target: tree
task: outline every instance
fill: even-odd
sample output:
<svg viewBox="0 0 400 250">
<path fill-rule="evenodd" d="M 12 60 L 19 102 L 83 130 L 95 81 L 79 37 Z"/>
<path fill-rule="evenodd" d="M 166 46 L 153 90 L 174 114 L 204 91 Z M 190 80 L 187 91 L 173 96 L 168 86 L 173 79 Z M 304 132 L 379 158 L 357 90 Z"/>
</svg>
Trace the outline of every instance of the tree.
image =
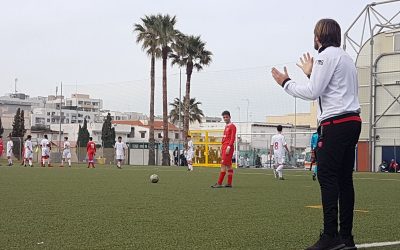
<svg viewBox="0 0 400 250">
<path fill-rule="evenodd" d="M 87 128 L 87 121 L 85 118 L 84 121 L 83 126 L 79 125 L 78 137 L 77 141 L 78 145 L 78 147 L 86 147 L 86 146 L 89 141 L 89 136 L 90 138 L 89 132 Z"/>
<path fill-rule="evenodd" d="M 18 159 L 22 152 L 22 142 L 26 131 L 24 123 L 24 110 L 20 111 L 22 110 L 19 108 L 18 108 L 14 117 L 13 123 L 12 127 L 13 127 L 12 131 L 11 136 L 15 138 L 19 138 L 20 142 L 19 140 L 20 143 L 15 143 L 13 150 L 14 155 L 18 157 Z"/>
<path fill-rule="evenodd" d="M 104 121 L 102 128 L 102 134 L 101 138 L 103 143 L 103 147 L 106 148 L 113 148 L 115 143 L 115 128 L 112 127 L 112 120 L 111 115 L 112 114 L 108 113 L 106 118 Z"/>
<path fill-rule="evenodd" d="M 192 99 L 190 97 L 191 78 L 194 68 L 198 71 L 202 70 L 203 66 L 207 66 L 211 63 L 212 59 L 212 52 L 205 49 L 206 43 L 201 40 L 200 36 L 195 36 L 192 35 L 188 36 L 182 36 L 173 46 L 174 53 L 171 55 L 172 61 L 172 65 L 178 65 L 181 67 L 186 67 L 186 88 L 183 108 L 184 112 L 183 129 L 183 135 L 185 142 L 185 146 L 187 143 L 187 136 L 189 129 L 189 125 L 191 117 L 190 108 L 191 103 Z"/>
<path fill-rule="evenodd" d="M 157 43 L 157 35 L 155 31 L 155 23 L 158 18 L 154 15 L 146 16 L 140 20 L 142 20 L 142 24 L 135 24 L 134 32 L 137 32 L 136 43 L 142 43 L 142 48 L 151 59 L 150 80 L 150 108 L 149 131 L 149 156 L 148 165 L 155 165 L 155 148 L 154 125 L 154 114 L 155 78 L 155 60 L 161 56 L 161 51 Z"/>
<path fill-rule="evenodd" d="M 20 119 L 20 133 L 22 136 L 23 137 L 25 135 L 26 131 L 25 125 L 24 110 L 21 110 Z"/>
<path fill-rule="evenodd" d="M 202 103 L 198 101 L 196 101 L 196 98 L 192 98 L 189 103 L 189 122 L 192 123 L 196 122 L 196 121 L 200 123 L 202 122 L 202 117 L 204 117 L 204 115 L 203 111 L 199 107 Z M 176 124 L 179 120 L 179 109 L 181 112 L 181 117 L 183 114 L 183 107 L 186 100 L 185 101 L 185 96 L 183 102 L 178 99 L 180 98 L 175 98 L 173 103 L 170 103 L 171 109 L 169 117 L 170 117 L 172 123 Z"/>
<path fill-rule="evenodd" d="M 162 161 L 162 165 L 166 166 L 170 166 L 169 142 L 168 130 L 168 109 L 167 86 L 167 61 L 169 56 L 171 52 L 171 47 L 179 38 L 182 34 L 175 28 L 176 20 L 176 16 L 163 15 L 159 14 L 156 16 L 156 20 L 154 24 L 154 29 L 157 39 L 157 47 L 161 49 L 162 65 L 162 84 L 163 106 L 163 140 Z"/>
<path fill-rule="evenodd" d="M 3 128 L 1 117 L 0 118 L 0 136 L 2 136 L 4 132 L 4 126 Z"/>
</svg>

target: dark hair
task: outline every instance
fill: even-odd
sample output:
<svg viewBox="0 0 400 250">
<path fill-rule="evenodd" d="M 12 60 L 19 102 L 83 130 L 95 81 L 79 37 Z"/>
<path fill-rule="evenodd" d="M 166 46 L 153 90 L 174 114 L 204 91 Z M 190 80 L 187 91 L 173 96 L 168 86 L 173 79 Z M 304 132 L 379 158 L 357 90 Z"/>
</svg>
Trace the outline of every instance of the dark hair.
<svg viewBox="0 0 400 250">
<path fill-rule="evenodd" d="M 27 139 L 31 139 L 31 135 L 27 135 Z"/>
<path fill-rule="evenodd" d="M 64 137 L 65 140 L 68 140 L 68 137 Z"/>
<path fill-rule="evenodd" d="M 91 137 L 89 137 L 90 142 L 92 140 L 94 139 Z"/>
<path fill-rule="evenodd" d="M 231 116 L 229 111 L 226 110 L 222 112 L 222 116 L 229 115 L 227 116 Z"/>
<path fill-rule="evenodd" d="M 120 136 L 118 136 L 118 139 L 122 139 L 122 137 Z"/>
<path fill-rule="evenodd" d="M 187 138 L 191 138 L 191 135 L 187 135 Z"/>
<path fill-rule="evenodd" d="M 282 125 L 278 125 L 277 127 L 277 131 L 280 132 L 282 132 L 282 128 L 283 129 Z"/>
<path fill-rule="evenodd" d="M 314 35 L 316 36 L 323 47 L 330 47 L 328 46 L 340 47 L 341 41 L 341 29 L 339 25 L 335 20 L 331 19 L 322 19 L 317 22 L 317 23 L 314 30 Z"/>
<path fill-rule="evenodd" d="M 44 138 L 47 139 L 48 139 L 48 137 L 45 133 Z"/>
</svg>

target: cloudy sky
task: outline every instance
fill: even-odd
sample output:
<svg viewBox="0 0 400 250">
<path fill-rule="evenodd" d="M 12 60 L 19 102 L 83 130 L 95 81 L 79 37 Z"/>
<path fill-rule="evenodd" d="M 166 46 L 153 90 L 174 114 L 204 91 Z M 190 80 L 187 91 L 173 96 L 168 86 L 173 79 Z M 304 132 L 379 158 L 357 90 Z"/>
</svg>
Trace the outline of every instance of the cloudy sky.
<svg viewBox="0 0 400 250">
<path fill-rule="evenodd" d="M 149 87 L 149 59 L 135 42 L 135 35 L 132 31 L 134 23 L 140 22 L 140 18 L 147 14 L 166 13 L 177 16 L 177 28 L 187 34 L 200 35 L 214 55 L 212 64 L 201 72 L 193 75 L 192 88 L 192 95 L 203 103 L 202 107 L 206 114 L 212 116 L 219 115 L 221 111 L 227 109 L 232 111 L 234 118 L 238 121 L 239 109 L 242 122 L 246 119 L 248 107 L 250 119 L 254 121 L 265 121 L 266 115 L 294 112 L 294 99 L 283 92 L 273 81 L 269 73 L 272 66 L 288 65 L 293 78 L 306 81 L 294 64 L 302 53 L 309 51 L 313 53 L 313 27 L 320 18 L 335 18 L 345 30 L 368 2 L 359 0 L 315 1 L 308 0 L 300 1 L 285 0 L 275 1 L 256 0 L 242 1 L 223 0 L 185 1 L 171 0 L 137 1 L 73 0 L 65 1 L 51 0 L 21 1 L 17 0 L 9 1 L 1 0 L 0 17 L 0 33 L 1 37 L 0 56 L 0 95 L 12 92 L 14 88 L 14 79 L 18 78 L 18 91 L 34 96 L 44 96 L 55 93 L 56 86 L 63 82 L 64 86 L 64 94 L 69 95 L 76 92 L 90 94 L 93 98 L 103 98 L 105 108 L 124 111 L 135 111 L 148 113 Z M 170 101 L 179 95 L 179 67 L 168 67 L 168 95 Z M 156 64 L 157 82 L 156 113 L 161 114 L 161 63 Z M 308 102 L 298 101 L 298 111 L 308 111 Z M 181 75 L 184 84 L 185 75 Z"/>
</svg>

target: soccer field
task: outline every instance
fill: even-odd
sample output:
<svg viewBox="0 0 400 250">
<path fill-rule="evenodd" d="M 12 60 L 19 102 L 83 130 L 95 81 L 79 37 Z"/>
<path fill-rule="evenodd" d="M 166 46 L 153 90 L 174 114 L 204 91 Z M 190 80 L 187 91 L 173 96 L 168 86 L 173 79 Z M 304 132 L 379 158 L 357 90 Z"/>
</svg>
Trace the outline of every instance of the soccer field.
<svg viewBox="0 0 400 250">
<path fill-rule="evenodd" d="M 113 166 L 99 166 L 95 169 L 88 169 L 81 165 L 70 168 L 26 168 L 19 166 L 7 167 L 3 164 L 0 169 L 0 249 L 7 249 L 161 249 L 303 249 L 316 240 L 322 227 L 322 214 L 318 182 L 313 182 L 309 171 L 285 171 L 285 182 L 274 179 L 270 170 L 242 169 L 235 171 L 233 189 L 211 189 L 210 185 L 215 183 L 219 169 L 195 168 L 195 172 L 187 172 L 185 168 L 171 167 L 139 167 L 125 166 L 121 171 Z M 355 237 L 357 243 L 400 241 L 399 220 L 400 194 L 400 174 L 385 174 L 355 173 L 356 194 Z M 149 176 L 154 173 L 160 175 L 160 182 L 156 184 L 150 183 Z M 400 249 L 399 246 L 384 249 Z"/>
</svg>

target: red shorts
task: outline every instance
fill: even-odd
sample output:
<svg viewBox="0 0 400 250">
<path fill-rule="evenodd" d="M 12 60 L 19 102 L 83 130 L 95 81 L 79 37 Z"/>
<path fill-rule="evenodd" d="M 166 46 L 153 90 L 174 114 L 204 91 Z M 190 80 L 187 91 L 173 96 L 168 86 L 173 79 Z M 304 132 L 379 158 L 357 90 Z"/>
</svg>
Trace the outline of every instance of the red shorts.
<svg viewBox="0 0 400 250">
<path fill-rule="evenodd" d="M 228 154 L 226 154 L 226 150 L 228 145 L 222 145 L 221 156 L 221 165 L 228 166 L 232 166 L 232 160 L 234 152 L 234 148 L 232 145 Z"/>
<path fill-rule="evenodd" d="M 90 152 L 90 151 L 86 154 L 88 155 L 88 159 L 89 161 L 93 161 L 94 159 L 95 152 Z"/>
<path fill-rule="evenodd" d="M 49 159 L 49 156 L 47 154 L 46 156 L 42 156 L 42 159 L 46 159 L 45 160 Z"/>
</svg>

